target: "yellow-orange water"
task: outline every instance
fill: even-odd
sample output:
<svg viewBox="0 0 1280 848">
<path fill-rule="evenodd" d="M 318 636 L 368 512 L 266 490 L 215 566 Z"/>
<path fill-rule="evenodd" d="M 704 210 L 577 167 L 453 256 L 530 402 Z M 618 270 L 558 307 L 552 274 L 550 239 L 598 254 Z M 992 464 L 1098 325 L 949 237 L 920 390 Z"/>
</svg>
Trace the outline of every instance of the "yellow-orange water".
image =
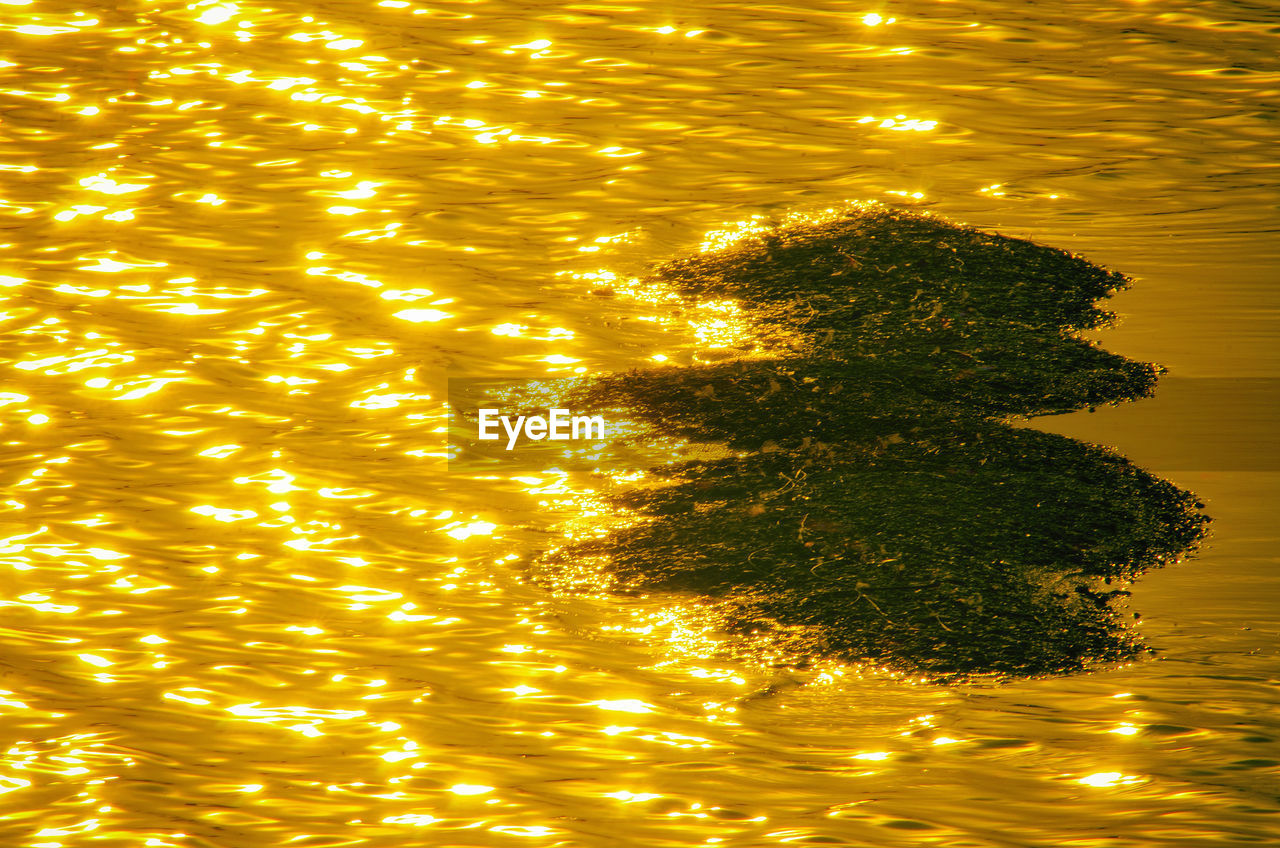
<svg viewBox="0 0 1280 848">
<path fill-rule="evenodd" d="M 1198 561 L 1145 579 L 1134 596 L 1159 659 L 1082 676 L 997 686 L 938 687 L 840 667 L 806 675 L 718 659 L 673 598 L 564 598 L 524 580 L 523 562 L 552 540 L 546 508 L 561 480 L 448 473 L 441 458 L 445 378 L 592 374 L 715 349 L 742 330 L 729 303 L 688 320 L 669 302 L 591 294 L 699 243 L 716 226 L 857 199 L 902 203 L 1080 252 L 1140 279 L 1116 304 L 1123 324 L 1099 335 L 1110 348 L 1200 379 L 1280 377 L 1276 168 L 1279 12 L 1264 2 L 823 2 L 787 4 L 342 0 L 276 3 L 0 0 L 0 736 L 0 844 L 16 846 L 683 846 L 690 845 L 1203 846 L 1280 841 L 1277 528 L 1280 465 L 1274 444 L 1243 444 L 1262 470 L 1214 465 L 1184 443 L 1187 470 L 1158 468 L 1207 499 L 1217 533 Z M 1074 423 L 1142 460 L 1153 401 Z M 1210 432 L 1231 443 L 1248 409 L 1200 408 Z"/>
</svg>

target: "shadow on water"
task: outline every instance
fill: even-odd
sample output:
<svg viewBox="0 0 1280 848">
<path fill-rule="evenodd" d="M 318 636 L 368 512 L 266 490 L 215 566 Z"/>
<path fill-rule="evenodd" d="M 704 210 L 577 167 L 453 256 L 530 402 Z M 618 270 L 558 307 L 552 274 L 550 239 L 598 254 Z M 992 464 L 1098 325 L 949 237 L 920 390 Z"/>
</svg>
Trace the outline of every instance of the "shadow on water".
<svg viewBox="0 0 1280 848">
<path fill-rule="evenodd" d="M 1074 335 L 1112 318 L 1096 304 L 1127 283 L 1125 278 L 1060 250 L 943 223 L 925 216 L 870 207 L 827 220 L 782 225 L 657 269 L 653 280 L 691 298 L 732 297 L 763 330 L 791 340 L 776 358 L 657 368 L 606 376 L 576 390 L 575 406 L 612 407 L 684 440 L 728 444 L 733 454 L 719 459 L 673 462 L 654 472 L 666 484 L 625 491 L 613 501 L 641 519 L 600 539 L 576 542 L 550 556 L 544 568 L 604 554 L 622 592 L 679 591 L 717 601 L 733 633 L 767 633 L 801 654 L 864 661 L 940 679 L 985 674 L 1011 676 L 1064 673 L 1137 655 L 1143 648 L 1113 603 L 1126 582 L 1185 553 L 1202 537 L 1207 520 L 1196 498 L 1103 448 L 1012 425 L 1008 417 L 1066 411 L 1151 395 L 1159 369 L 1100 349 Z"/>
</svg>

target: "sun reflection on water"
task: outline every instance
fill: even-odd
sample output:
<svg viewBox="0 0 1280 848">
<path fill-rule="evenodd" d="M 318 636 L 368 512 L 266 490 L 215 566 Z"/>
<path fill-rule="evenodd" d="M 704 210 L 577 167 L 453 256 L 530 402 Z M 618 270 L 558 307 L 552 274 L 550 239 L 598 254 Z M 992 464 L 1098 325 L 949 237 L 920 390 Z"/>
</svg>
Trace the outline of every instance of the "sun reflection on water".
<svg viewBox="0 0 1280 848">
<path fill-rule="evenodd" d="M 621 422 L 634 461 L 608 467 L 584 453 L 585 470 L 447 471 L 444 375 L 572 378 L 654 363 L 676 366 L 785 352 L 790 339 L 762 337 L 733 300 L 691 300 L 640 277 L 637 260 L 670 255 L 733 209 L 823 208 L 841 196 L 946 197 L 957 183 L 982 204 L 1080 197 L 1117 164 L 1059 163 L 1030 174 L 1007 146 L 1021 128 L 1001 124 L 981 167 L 953 158 L 989 116 L 945 95 L 937 80 L 990 88 L 995 69 L 977 63 L 971 80 L 956 51 L 998 36 L 996 25 L 910 15 L 900 8 L 825 10 L 589 8 L 502 10 L 492 4 L 385 1 L 306 8 L 241 2 L 147 3 L 80 11 L 39 0 L 0 0 L 0 85 L 8 147 L 0 152 L 0 604 L 6 648 L 0 706 L 8 728 L 0 770 L 4 842 L 45 848 L 99 841 L 133 845 L 585 843 L 626 832 L 638 843 L 764 844 L 848 837 L 939 842 L 952 831 L 903 828 L 905 788 L 953 770 L 1009 777 L 1030 798 L 1061 787 L 1160 815 L 1183 815 L 1160 799 L 1184 787 L 1121 756 L 1155 739 L 1155 719 L 1101 693 L 1065 718 L 1004 719 L 984 732 L 949 713 L 955 699 L 926 687 L 883 690 L 875 671 L 833 665 L 796 672 L 767 644 L 751 659 L 728 655 L 714 612 L 687 598 L 614 596 L 607 562 L 579 559 L 535 580 L 529 552 L 602 535 L 636 518 L 610 505 L 611 491 L 656 484 L 646 470 L 690 447 Z M 1043 121 L 1059 102 L 1064 156 L 1089 142 L 1137 150 L 1118 123 L 1091 142 L 1078 135 L 1092 93 L 1039 67 Z M 792 218 L 761 212 L 706 236 L 702 249 L 719 250 Z M 1036 756 L 1052 723 L 1085 739 L 1078 751 Z M 1142 12 L 1132 27 L 1174 26 L 1223 38 L 1220 28 Z M 1130 112 L 1135 67 L 1152 59 L 1142 52 L 1113 66 Z M 1239 81 L 1213 95 L 1209 116 L 1253 95 Z M 856 683 L 862 695 L 851 720 L 838 696 Z"/>
</svg>

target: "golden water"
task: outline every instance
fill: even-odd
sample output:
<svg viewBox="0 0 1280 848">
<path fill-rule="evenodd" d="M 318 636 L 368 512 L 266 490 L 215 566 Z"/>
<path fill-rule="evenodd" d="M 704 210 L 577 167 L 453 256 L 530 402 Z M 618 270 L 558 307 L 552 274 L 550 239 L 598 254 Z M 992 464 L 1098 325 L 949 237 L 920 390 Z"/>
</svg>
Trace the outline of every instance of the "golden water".
<svg viewBox="0 0 1280 848">
<path fill-rule="evenodd" d="M 1134 595 L 1160 658 L 1068 679 L 943 688 L 845 668 L 807 675 L 712 657 L 667 599 L 562 598 L 524 580 L 523 562 L 543 545 L 556 480 L 448 473 L 442 459 L 444 378 L 592 374 L 722 345 L 735 330 L 731 304 L 698 324 L 662 302 L 593 293 L 697 243 L 721 223 L 858 199 L 906 204 L 1076 251 L 1140 278 L 1115 304 L 1124 322 L 1101 336 L 1109 348 L 1195 378 L 1280 377 L 1276 162 L 1280 12 L 1263 2 L 956 2 L 744 4 L 376 0 L 291 3 L 0 0 L 0 606 L 0 845 L 39 846 L 771 845 L 1126 846 L 1280 842 L 1276 739 L 1280 729 L 1275 448 L 1252 445 L 1262 472 L 1195 466 L 1159 469 L 1208 500 L 1217 534 L 1196 562 L 1148 577 Z M 1099 416 L 1092 436 L 1144 459 L 1130 428 L 1155 407 L 1139 404 Z M 1246 409 L 1206 409 L 1225 441 Z"/>
</svg>

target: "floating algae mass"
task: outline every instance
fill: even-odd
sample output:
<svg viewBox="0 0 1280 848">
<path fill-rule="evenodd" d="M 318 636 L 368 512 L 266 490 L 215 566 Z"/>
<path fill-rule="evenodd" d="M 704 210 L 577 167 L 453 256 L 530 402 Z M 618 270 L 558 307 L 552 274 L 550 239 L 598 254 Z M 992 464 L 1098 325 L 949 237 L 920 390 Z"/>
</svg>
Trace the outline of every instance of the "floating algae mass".
<svg viewBox="0 0 1280 848">
<path fill-rule="evenodd" d="M 1096 304 L 1126 283 L 1125 278 L 1057 249 L 947 224 L 927 216 L 870 208 L 830 220 L 782 226 L 657 269 L 655 278 L 687 296 L 735 298 L 758 325 L 793 340 L 778 357 L 609 375 L 581 389 L 578 402 L 625 408 L 632 417 L 689 440 L 727 443 L 733 457 L 675 463 L 655 471 L 666 484 L 634 489 L 617 498 L 641 520 L 602 539 L 573 544 L 555 558 L 605 554 L 623 590 L 693 592 L 718 602 L 732 632 L 771 632 L 802 653 L 865 661 L 940 678 L 991 673 L 1008 676 L 1060 673 L 1135 655 L 1142 647 L 1112 603 L 1124 584 L 1147 569 L 1173 561 L 1198 542 L 1207 521 L 1196 498 L 1107 450 L 1007 423 L 1006 416 L 1058 412 L 1150 395 L 1159 369 L 1112 354 L 1073 335 L 1110 319 Z"/>
</svg>

